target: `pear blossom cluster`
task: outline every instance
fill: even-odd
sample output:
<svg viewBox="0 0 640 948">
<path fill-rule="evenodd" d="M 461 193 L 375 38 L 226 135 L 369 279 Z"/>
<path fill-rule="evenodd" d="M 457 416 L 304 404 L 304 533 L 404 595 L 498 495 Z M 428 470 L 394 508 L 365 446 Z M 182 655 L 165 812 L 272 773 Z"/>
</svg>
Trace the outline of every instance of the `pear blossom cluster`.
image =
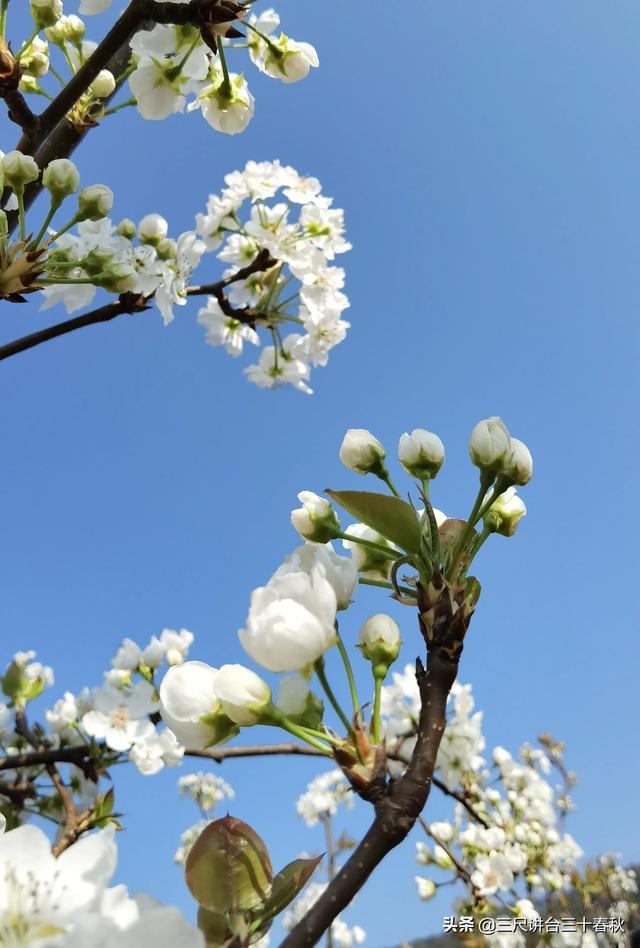
<svg viewBox="0 0 640 948">
<path fill-rule="evenodd" d="M 55 945 L 61 948 L 127 948 L 134 945 L 144 948 L 174 948 L 179 944 L 185 948 L 205 948 L 203 935 L 188 924 L 177 909 L 165 906 L 144 895 L 131 897 L 124 885 L 109 886 L 118 861 L 113 826 L 84 836 L 56 858 L 52 853 L 50 841 L 42 829 L 27 824 L 0 834 L 0 941 L 7 945 Z"/>
<path fill-rule="evenodd" d="M 199 771 L 194 773 L 183 775 L 178 780 L 178 788 L 180 796 L 192 799 L 197 805 L 201 815 L 201 819 L 189 827 L 181 834 L 179 846 L 174 855 L 174 862 L 180 865 L 184 865 L 191 849 L 205 827 L 213 821 L 217 804 L 226 799 L 233 799 L 234 791 L 230 784 L 217 775 Z"/>
<path fill-rule="evenodd" d="M 318 53 L 310 43 L 295 41 L 279 30 L 280 18 L 272 7 L 255 16 L 244 4 L 229 2 L 227 6 L 228 17 L 224 22 L 212 25 L 208 34 L 193 29 L 161 24 L 136 34 L 131 42 L 136 67 L 128 81 L 141 117 L 150 120 L 162 120 L 178 112 L 200 111 L 206 122 L 217 131 L 232 135 L 244 131 L 254 115 L 255 102 L 243 72 L 233 72 L 230 66 L 232 56 L 237 56 L 236 50 L 247 50 L 250 62 L 263 74 L 288 84 L 307 78 L 311 68 L 319 67 Z"/>
<path fill-rule="evenodd" d="M 192 293 L 208 297 L 196 314 L 209 346 L 222 346 L 233 358 L 241 355 L 245 344 L 261 347 L 259 329 L 265 332 L 268 344 L 262 346 L 257 363 L 245 368 L 245 377 L 262 389 L 288 384 L 308 394 L 312 367 L 327 365 L 330 350 L 344 340 L 350 324 L 341 317 L 349 302 L 343 291 L 345 272 L 332 261 L 351 247 L 344 237 L 344 214 L 323 194 L 318 180 L 275 162 L 248 162 L 244 169 L 227 175 L 221 195 L 210 195 L 205 213 L 196 214 L 195 229 L 170 238 L 168 221 L 159 214 L 150 212 L 137 223 L 126 217 L 116 224 L 109 215 L 115 198 L 106 184 L 96 184 L 80 189 L 80 172 L 70 159 L 53 159 L 42 173 L 32 156 L 15 151 L 0 157 L 0 181 L 10 188 L 19 219 L 19 239 L 9 238 L 5 210 L 0 216 L 0 299 L 22 303 L 28 294 L 40 291 L 45 310 L 62 303 L 69 315 L 92 304 L 99 289 L 119 296 L 129 294 L 133 312 L 154 302 L 166 326 L 175 319 L 175 308 L 185 306 Z M 40 180 L 50 196 L 49 210 L 30 234 L 23 205 L 26 186 Z M 194 271 L 213 250 L 225 266 L 222 280 L 194 287 Z M 59 212 L 75 196 L 75 208 L 62 224 Z M 296 331 L 285 332 L 288 323 Z"/>
<path fill-rule="evenodd" d="M 210 196 L 205 211 L 196 216 L 196 232 L 210 251 L 217 250 L 218 258 L 228 265 L 223 276 L 232 277 L 257 259 L 260 254 L 268 256 L 269 265 L 234 283 L 227 296 L 233 308 L 224 307 L 212 296 L 198 313 L 198 321 L 205 329 L 205 339 L 211 346 L 223 346 L 232 357 L 241 355 L 245 343 L 259 346 L 258 327 L 265 327 L 272 343 L 262 349 L 258 362 L 244 370 L 249 380 L 264 389 L 287 383 L 307 393 L 311 367 L 327 365 L 329 351 L 344 340 L 350 324 L 340 317 L 350 303 L 343 291 L 345 276 L 343 268 L 333 265 L 336 257 L 352 248 L 344 236 L 344 212 L 332 206 L 332 199 L 323 195 L 320 182 L 276 161 L 264 162 L 249 161 L 243 170 L 227 175 L 222 193 Z M 295 331 L 284 335 L 288 323 Z"/>
<path fill-rule="evenodd" d="M 122 80 L 107 69 L 102 70 L 67 116 L 79 128 L 103 120 L 124 107 L 135 105 L 140 115 L 147 120 L 161 120 L 179 112 L 199 110 L 210 127 L 227 134 L 237 134 L 246 128 L 254 113 L 255 102 L 243 73 L 231 70 L 231 58 L 247 54 L 250 63 L 264 76 L 277 79 L 286 84 L 297 82 L 307 77 L 311 69 L 319 66 L 319 56 L 311 44 L 294 40 L 280 29 L 280 17 L 271 7 L 255 15 L 249 5 L 228 0 L 221 23 L 213 23 L 201 32 L 195 27 L 158 24 L 138 32 L 131 39 L 133 63 L 128 76 L 132 99 L 109 108 L 109 102 Z M 75 13 L 65 14 L 62 0 L 30 0 L 30 11 L 34 26 L 32 33 L 21 43 L 15 42 L 15 62 L 20 71 L 20 90 L 25 95 L 53 98 L 59 89 L 51 79 L 75 74 L 97 48 L 98 43 L 86 38 L 86 23 Z M 78 13 L 90 16 L 102 12 L 111 6 L 110 0 L 81 0 Z"/>
<path fill-rule="evenodd" d="M 347 809 L 352 809 L 354 801 L 353 791 L 340 768 L 317 775 L 309 784 L 306 790 L 298 799 L 296 805 L 296 811 L 299 817 L 303 819 L 308 827 L 313 827 L 324 819 L 336 816 L 339 804 L 344 804 Z"/>
</svg>

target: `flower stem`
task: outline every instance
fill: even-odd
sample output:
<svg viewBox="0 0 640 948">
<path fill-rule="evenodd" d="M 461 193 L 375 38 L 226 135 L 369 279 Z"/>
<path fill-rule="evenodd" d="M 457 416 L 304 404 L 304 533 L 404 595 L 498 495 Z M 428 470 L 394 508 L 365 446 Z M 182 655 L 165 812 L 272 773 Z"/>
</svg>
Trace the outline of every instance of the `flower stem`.
<svg viewBox="0 0 640 948">
<path fill-rule="evenodd" d="M 378 675 L 374 675 L 374 701 L 372 723 L 371 731 L 373 743 L 380 744 L 380 722 L 381 700 L 381 693 L 383 678 Z"/>
<path fill-rule="evenodd" d="M 314 669 L 321 685 L 330 703 L 349 734 L 353 735 L 353 728 L 338 701 L 327 679 L 324 667 L 324 660 L 322 656 L 314 663 Z"/>
<path fill-rule="evenodd" d="M 357 719 L 360 710 L 360 706 L 353 672 L 349 657 L 339 632 L 337 620 L 336 623 L 337 646 L 344 665 L 349 686 L 354 713 L 354 717 Z"/>
<path fill-rule="evenodd" d="M 359 584 L 383 588 L 391 590 L 395 590 L 393 586 L 390 582 L 382 580 L 377 580 L 366 577 L 359 577 L 358 580 Z M 397 589 L 403 593 L 417 598 L 417 594 L 415 589 L 405 586 L 398 585 Z"/>
<path fill-rule="evenodd" d="M 50 208 L 39 232 L 33 242 L 34 249 L 38 247 L 46 232 L 52 219 L 62 202 L 60 201 L 55 201 L 51 198 Z"/>
<path fill-rule="evenodd" d="M 24 187 L 15 190 L 15 192 L 18 204 L 19 226 L 20 241 L 24 241 L 25 237 L 25 217 L 24 194 Z"/>
<path fill-rule="evenodd" d="M 395 497 L 400 497 L 399 493 L 392 481 L 388 472 L 387 472 L 382 476 L 380 478 L 387 486 Z"/>
<path fill-rule="evenodd" d="M 23 44 L 18 52 L 15 57 L 19 61 L 21 57 L 29 48 L 32 45 L 33 41 L 40 31 L 36 26 L 28 38 Z"/>
<path fill-rule="evenodd" d="M 483 510 L 483 501 L 487 491 L 495 479 L 494 475 L 488 473 L 483 470 L 480 475 L 480 485 L 478 493 L 466 525 L 452 554 L 451 565 L 448 571 L 449 578 L 453 577 L 458 566 L 466 545 L 476 523 Z"/>
<path fill-rule="evenodd" d="M 2 39 L 5 39 L 6 33 L 6 29 L 7 11 L 9 0 L 1 0 L 0 9 L 0 35 Z"/>
<path fill-rule="evenodd" d="M 341 531 L 336 535 L 336 539 L 344 539 L 372 549 L 379 553 L 383 553 L 390 559 L 395 559 L 402 556 L 402 552 L 390 547 L 371 541 L 360 538 L 354 535 L 345 533 Z"/>
<path fill-rule="evenodd" d="M 227 97 L 231 92 L 231 83 L 222 40 L 220 37 L 217 42 L 218 53 L 224 78 L 223 77 L 222 90 Z"/>
</svg>

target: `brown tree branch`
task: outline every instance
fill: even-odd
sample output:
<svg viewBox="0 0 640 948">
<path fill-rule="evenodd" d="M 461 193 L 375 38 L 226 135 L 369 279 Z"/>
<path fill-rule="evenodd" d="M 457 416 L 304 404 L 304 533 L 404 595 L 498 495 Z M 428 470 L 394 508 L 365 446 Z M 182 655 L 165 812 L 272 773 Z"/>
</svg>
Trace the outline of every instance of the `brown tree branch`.
<svg viewBox="0 0 640 948">
<path fill-rule="evenodd" d="M 150 308 L 149 302 L 154 296 L 142 297 L 138 294 L 128 293 L 121 295 L 117 300 L 89 312 L 27 335 L 0 346 L 0 361 L 56 338 L 85 327 L 110 321 L 120 315 L 142 312 Z M 214 295 L 225 313 L 232 315 L 241 322 L 253 323 L 256 316 L 249 308 L 235 309 L 229 305 L 223 290 L 230 285 L 246 278 L 256 272 L 267 270 L 275 263 L 266 250 L 262 250 L 250 264 L 231 275 L 214 283 L 193 286 L 187 289 L 187 296 Z"/>
<path fill-rule="evenodd" d="M 344 910 L 385 856 L 407 836 L 421 812 L 429 795 L 437 753 L 446 723 L 446 699 L 456 678 L 458 663 L 443 654 L 439 648 L 431 647 L 428 651 L 426 671 L 419 660 L 416 664 L 416 675 L 421 697 L 421 706 L 417 743 L 406 771 L 398 780 L 375 789 L 370 798 L 375 808 L 375 818 L 367 833 L 322 895 L 307 914 L 282 942 L 281 948 L 309 948 L 316 943 L 339 913 Z"/>
<path fill-rule="evenodd" d="M 77 810 L 72 791 L 65 784 L 54 762 L 49 762 L 44 766 L 63 804 L 65 816 L 63 830 L 63 835 L 73 835 L 76 829 L 78 821 L 77 816 Z M 41 742 L 31 729 L 28 724 L 24 709 L 18 707 L 15 714 L 16 730 L 38 753 L 44 749 Z M 56 854 L 54 845 L 54 854 Z"/>
</svg>

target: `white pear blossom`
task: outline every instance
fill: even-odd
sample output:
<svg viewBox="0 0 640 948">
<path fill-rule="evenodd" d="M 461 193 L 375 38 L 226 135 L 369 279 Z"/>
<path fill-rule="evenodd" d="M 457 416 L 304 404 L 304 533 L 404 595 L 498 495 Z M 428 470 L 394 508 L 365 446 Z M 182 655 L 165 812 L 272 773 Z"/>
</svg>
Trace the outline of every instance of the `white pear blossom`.
<svg viewBox="0 0 640 948">
<path fill-rule="evenodd" d="M 344 804 L 349 808 L 353 807 L 353 793 L 350 786 L 343 773 L 340 769 L 335 769 L 319 775 L 309 783 L 306 790 L 298 799 L 296 805 L 296 810 L 299 815 L 309 827 L 315 826 L 326 816 L 334 816 L 340 803 Z"/>
<path fill-rule="evenodd" d="M 189 104 L 188 110 L 201 109 L 204 119 L 216 130 L 232 135 L 244 131 L 254 114 L 254 99 L 242 74 L 230 74 L 228 85 L 226 84 L 221 70 L 214 69 L 212 82 L 202 88 L 194 102 Z"/>
<path fill-rule="evenodd" d="M 335 622 L 337 605 L 336 594 L 320 562 L 314 564 L 308 572 L 301 569 L 292 560 L 285 570 L 278 570 L 266 586 L 258 588 L 253 592 L 246 627 L 239 632 L 240 641 L 245 650 L 257 663 L 274 672 L 288 672 L 297 671 L 311 665 L 327 651 L 336 641 Z"/>
<path fill-rule="evenodd" d="M 93 691 L 93 708 L 84 715 L 81 722 L 83 730 L 92 737 L 105 740 L 106 745 L 116 751 L 126 751 L 136 742 L 153 733 L 154 727 L 148 716 L 159 708 L 153 697 L 153 689 L 147 681 L 138 681 L 130 690 L 124 691 L 108 684 Z"/>
<path fill-rule="evenodd" d="M 290 572 L 302 571 L 311 574 L 316 565 L 321 565 L 325 577 L 332 587 L 336 597 L 337 610 L 345 610 L 349 605 L 358 583 L 358 573 L 351 558 L 342 556 L 336 553 L 331 543 L 322 544 L 311 542 L 306 542 L 287 555 L 275 575 L 278 576 Z"/>
<path fill-rule="evenodd" d="M 228 354 L 235 358 L 242 354 L 244 342 L 254 345 L 259 345 L 259 337 L 255 330 L 248 324 L 242 322 L 238 319 L 223 312 L 218 301 L 215 297 L 209 297 L 206 306 L 198 310 L 197 322 L 206 328 L 205 340 L 208 344 L 214 346 L 223 346 Z"/>
<path fill-rule="evenodd" d="M 188 747 L 205 747 L 216 741 L 218 736 L 214 719 L 216 714 L 222 710 L 219 698 L 215 688 L 216 669 L 202 662 L 190 661 L 170 668 L 162 680 L 159 691 L 160 703 L 160 712 L 165 723 L 181 743 Z"/>
<path fill-rule="evenodd" d="M 157 773 L 165 766 L 177 766 L 182 762 L 184 750 L 170 730 L 166 729 L 158 732 L 154 730 L 135 742 L 129 753 L 129 759 L 143 775 L 153 775 Z"/>
<path fill-rule="evenodd" d="M 179 794 L 193 799 L 204 813 L 211 815 L 217 803 L 225 799 L 233 799 L 234 792 L 231 786 L 222 778 L 215 774 L 200 771 L 182 776 L 178 779 Z"/>
</svg>

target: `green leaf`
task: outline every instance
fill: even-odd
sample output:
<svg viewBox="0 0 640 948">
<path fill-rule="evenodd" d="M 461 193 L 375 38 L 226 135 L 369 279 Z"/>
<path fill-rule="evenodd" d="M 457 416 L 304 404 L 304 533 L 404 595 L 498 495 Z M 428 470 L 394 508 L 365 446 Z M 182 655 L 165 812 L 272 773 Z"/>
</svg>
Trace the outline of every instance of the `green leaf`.
<svg viewBox="0 0 640 948">
<path fill-rule="evenodd" d="M 321 855 L 308 859 L 299 858 L 286 865 L 274 878 L 270 898 L 266 900 L 263 906 L 252 914 L 260 928 L 283 911 L 299 893 L 308 881 L 323 857 Z"/>
<path fill-rule="evenodd" d="M 416 554 L 420 543 L 420 526 L 415 510 L 407 503 L 396 497 L 373 492 L 357 491 L 336 491 L 327 489 L 326 493 L 348 512 L 361 521 L 407 552 Z"/>
</svg>

